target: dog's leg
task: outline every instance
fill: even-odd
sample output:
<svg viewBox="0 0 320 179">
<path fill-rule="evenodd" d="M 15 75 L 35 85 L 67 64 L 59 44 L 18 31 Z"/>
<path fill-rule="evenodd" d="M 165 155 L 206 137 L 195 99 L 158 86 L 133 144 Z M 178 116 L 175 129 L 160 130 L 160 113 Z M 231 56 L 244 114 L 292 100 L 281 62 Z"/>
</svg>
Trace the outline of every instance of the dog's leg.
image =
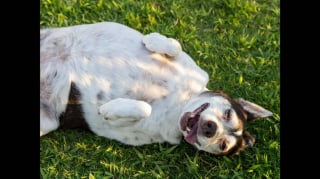
<svg viewBox="0 0 320 179">
<path fill-rule="evenodd" d="M 171 38 L 168 38 L 158 33 L 151 33 L 146 35 L 145 35 L 142 40 L 146 47 L 149 51 L 161 54 L 165 54 L 169 56 L 169 57 L 173 57 L 173 58 L 179 55 L 179 54 L 182 50 L 180 43 L 176 40 Z"/>
<path fill-rule="evenodd" d="M 54 114 L 50 107 L 49 103 L 43 100 L 40 100 L 40 137 L 52 131 L 56 130 L 59 126 L 59 119 L 58 121 Z"/>
<path fill-rule="evenodd" d="M 146 102 L 132 99 L 121 98 L 117 98 L 106 103 L 99 107 L 98 112 L 101 115 L 107 120 L 110 125 L 117 127 L 129 126 L 130 125 L 141 119 L 149 117 L 151 113 L 152 107 L 147 103 Z"/>
</svg>

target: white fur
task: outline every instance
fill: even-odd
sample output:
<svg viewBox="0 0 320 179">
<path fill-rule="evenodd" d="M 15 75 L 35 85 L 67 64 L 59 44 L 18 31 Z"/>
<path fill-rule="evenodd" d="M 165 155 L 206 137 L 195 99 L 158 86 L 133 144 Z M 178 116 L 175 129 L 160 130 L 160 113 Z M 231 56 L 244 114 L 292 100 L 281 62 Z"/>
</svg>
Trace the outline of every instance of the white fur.
<svg viewBox="0 0 320 179">
<path fill-rule="evenodd" d="M 203 116 L 218 123 L 221 127 L 218 135 L 224 133 L 224 125 L 236 125 L 222 123 L 213 110 L 220 111 L 231 105 L 221 99 L 216 100 L 212 98 L 199 97 L 199 94 L 207 90 L 208 74 L 197 65 L 188 54 L 183 51 L 178 41 L 156 33 L 144 35 L 135 30 L 120 24 L 108 22 L 94 24 L 80 25 L 76 26 L 41 30 L 40 65 L 40 136 L 56 129 L 59 125 L 59 117 L 66 109 L 71 82 L 73 82 L 80 91 L 83 114 L 89 127 L 95 134 L 120 141 L 126 144 L 139 145 L 157 142 L 168 142 L 174 144 L 178 144 L 186 133 L 180 129 L 180 118 L 185 112 L 193 110 L 206 102 L 210 102 L 210 108 L 203 112 Z M 216 143 L 214 149 L 206 149 L 210 142 L 199 135 L 198 140 L 201 145 L 198 149 L 214 153 L 219 153 Z"/>
</svg>

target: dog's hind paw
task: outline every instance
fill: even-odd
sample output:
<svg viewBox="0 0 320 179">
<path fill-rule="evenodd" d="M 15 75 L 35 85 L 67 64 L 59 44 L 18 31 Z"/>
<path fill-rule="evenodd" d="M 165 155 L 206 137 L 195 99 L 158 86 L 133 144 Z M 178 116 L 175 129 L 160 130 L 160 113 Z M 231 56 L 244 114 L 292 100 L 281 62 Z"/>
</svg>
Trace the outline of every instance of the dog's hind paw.
<svg viewBox="0 0 320 179">
<path fill-rule="evenodd" d="M 149 51 L 161 54 L 165 54 L 169 56 L 170 57 L 175 57 L 179 55 L 182 50 L 180 43 L 176 40 L 172 38 L 168 38 L 158 33 L 151 33 L 146 35 L 145 35 L 142 40 L 146 47 Z"/>
</svg>

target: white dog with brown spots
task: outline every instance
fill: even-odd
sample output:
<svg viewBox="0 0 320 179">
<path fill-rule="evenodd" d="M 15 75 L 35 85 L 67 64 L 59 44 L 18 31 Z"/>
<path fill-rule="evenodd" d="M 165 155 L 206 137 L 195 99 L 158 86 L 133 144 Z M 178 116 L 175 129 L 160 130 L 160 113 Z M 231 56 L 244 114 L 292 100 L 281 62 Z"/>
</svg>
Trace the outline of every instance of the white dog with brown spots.
<svg viewBox="0 0 320 179">
<path fill-rule="evenodd" d="M 164 36 L 158 33 L 144 35 L 135 30 L 120 24 L 111 22 L 95 23 L 69 27 L 40 29 L 40 137 L 59 128 L 85 128 L 100 136 L 134 146 L 155 143 L 168 142 L 172 144 L 179 144 L 183 138 L 198 149 L 218 155 L 237 154 L 248 145 L 252 145 L 255 139 L 249 133 L 244 131 L 244 124 L 252 119 L 272 116 L 271 112 L 258 105 L 240 98 L 233 99 L 223 92 L 210 91 L 206 87 L 208 80 L 208 74 L 199 67 L 188 54 L 183 51 L 178 41 Z"/>
</svg>

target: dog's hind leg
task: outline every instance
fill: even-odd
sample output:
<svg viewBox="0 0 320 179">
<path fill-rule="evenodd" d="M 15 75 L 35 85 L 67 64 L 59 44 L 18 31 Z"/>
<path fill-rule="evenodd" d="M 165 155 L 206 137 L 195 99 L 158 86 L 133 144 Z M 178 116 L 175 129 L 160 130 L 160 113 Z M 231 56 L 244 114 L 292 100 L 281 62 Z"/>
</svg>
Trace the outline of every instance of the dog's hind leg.
<svg viewBox="0 0 320 179">
<path fill-rule="evenodd" d="M 48 133 L 57 129 L 60 124 L 59 117 L 65 110 L 66 106 L 68 102 L 68 96 L 70 89 L 70 85 L 68 85 L 68 80 L 67 75 L 60 75 L 59 73 L 55 74 L 57 72 L 51 69 L 52 73 L 47 72 L 44 76 L 42 72 L 40 83 L 40 136 L 44 135 Z M 42 71 L 47 70 L 43 66 Z"/>
<path fill-rule="evenodd" d="M 40 136 L 42 136 L 52 131 L 57 129 L 59 126 L 59 121 L 58 121 L 50 107 L 49 103 L 45 102 L 44 100 L 40 100 Z"/>
<path fill-rule="evenodd" d="M 106 103 L 99 107 L 98 112 L 101 115 L 106 119 L 109 124 L 113 126 L 118 127 L 128 126 L 144 118 L 146 118 L 150 116 L 152 108 L 149 104 L 143 101 L 136 100 L 132 99 L 122 98 L 117 98 L 115 99 L 110 101 Z"/>
<path fill-rule="evenodd" d="M 182 50 L 180 43 L 176 40 L 172 38 L 168 38 L 158 33 L 151 33 L 146 35 L 145 35 L 142 40 L 146 47 L 149 51 L 161 54 L 167 55 L 174 58 L 179 55 Z"/>
</svg>

